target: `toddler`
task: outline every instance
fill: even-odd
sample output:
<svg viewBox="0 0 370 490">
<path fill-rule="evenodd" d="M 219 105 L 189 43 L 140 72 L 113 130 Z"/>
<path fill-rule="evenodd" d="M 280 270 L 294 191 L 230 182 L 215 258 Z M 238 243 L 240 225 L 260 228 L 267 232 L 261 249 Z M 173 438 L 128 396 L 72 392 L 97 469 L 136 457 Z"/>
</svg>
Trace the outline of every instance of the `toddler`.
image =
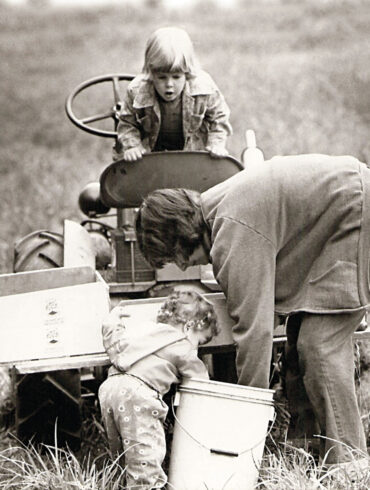
<svg viewBox="0 0 370 490">
<path fill-rule="evenodd" d="M 212 304 L 197 292 L 191 290 L 174 292 L 164 302 L 157 316 L 157 322 L 147 322 L 130 327 L 124 307 L 119 305 L 113 309 L 102 328 L 104 346 L 112 363 L 107 379 L 101 385 L 98 393 L 103 420 L 113 458 L 124 452 L 125 475 L 127 488 L 134 489 L 138 488 L 142 489 L 163 488 L 168 479 L 161 466 L 166 453 L 164 424 L 168 408 L 161 397 L 169 391 L 172 384 L 178 383 L 185 377 L 209 378 L 207 369 L 197 355 L 197 347 L 209 341 L 218 333 L 217 320 Z"/>
<path fill-rule="evenodd" d="M 133 161 L 140 159 L 145 152 L 171 150 L 207 150 L 214 158 L 227 156 L 226 141 L 232 130 L 229 121 L 230 111 L 222 95 L 210 75 L 198 68 L 191 40 L 184 30 L 174 27 L 167 27 L 156 30 L 147 41 L 143 73 L 130 82 L 119 116 L 117 141 L 113 153 L 113 160 L 123 159 Z"/>
</svg>

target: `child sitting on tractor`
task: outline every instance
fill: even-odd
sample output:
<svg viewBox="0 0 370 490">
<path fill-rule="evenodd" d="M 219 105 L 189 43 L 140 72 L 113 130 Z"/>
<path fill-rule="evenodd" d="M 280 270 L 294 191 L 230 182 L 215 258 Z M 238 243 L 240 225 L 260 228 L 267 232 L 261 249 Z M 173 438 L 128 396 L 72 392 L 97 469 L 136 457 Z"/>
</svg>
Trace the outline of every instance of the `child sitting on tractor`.
<svg viewBox="0 0 370 490">
<path fill-rule="evenodd" d="M 129 85 L 121 108 L 118 114 L 117 139 L 113 152 L 113 160 L 124 159 L 128 161 L 137 161 L 146 152 L 172 150 L 207 150 L 211 156 L 221 158 L 227 155 L 226 140 L 232 131 L 229 121 L 230 112 L 223 96 L 209 74 L 199 69 L 195 56 L 192 42 L 184 30 L 174 27 L 167 27 L 156 30 L 149 38 L 146 46 L 143 73 L 134 78 Z"/>
<path fill-rule="evenodd" d="M 104 346 L 112 363 L 108 376 L 99 389 L 99 398 L 103 421 L 107 434 L 112 457 L 119 457 L 124 454 L 125 474 L 127 488 L 138 488 L 143 489 L 162 488 L 166 484 L 167 478 L 162 466 L 166 451 L 164 424 L 168 410 L 162 396 L 170 390 L 171 385 L 179 383 L 181 379 L 193 377 L 209 379 L 208 371 L 197 355 L 197 347 L 208 342 L 218 333 L 217 320 L 212 304 L 197 292 L 190 290 L 173 292 L 164 302 L 157 316 L 157 322 L 145 322 L 131 327 L 125 324 L 125 307 L 119 305 L 112 310 L 102 329 Z"/>
</svg>

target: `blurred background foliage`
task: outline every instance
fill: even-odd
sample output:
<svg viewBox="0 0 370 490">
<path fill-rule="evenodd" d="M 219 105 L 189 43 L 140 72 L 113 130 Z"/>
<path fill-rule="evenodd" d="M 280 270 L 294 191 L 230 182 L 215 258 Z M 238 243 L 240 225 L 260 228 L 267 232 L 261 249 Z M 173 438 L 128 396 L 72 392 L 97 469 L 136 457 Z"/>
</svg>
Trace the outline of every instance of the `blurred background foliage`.
<svg viewBox="0 0 370 490">
<path fill-rule="evenodd" d="M 229 152 L 238 159 L 245 144 L 244 135 L 247 128 L 255 129 L 258 147 L 264 151 L 266 159 L 278 154 L 315 153 L 351 154 L 370 164 L 370 37 L 370 2 L 358 0 L 235 0 L 230 8 L 223 8 L 221 1 L 193 1 L 191 7 L 180 1 L 182 8 L 169 8 L 162 0 L 123 1 L 107 6 L 56 8 L 47 1 L 33 0 L 20 7 L 0 0 L 0 196 L 0 273 L 12 272 L 13 241 L 36 229 L 62 230 L 63 219 L 82 220 L 77 203 L 80 190 L 89 182 L 98 180 L 101 172 L 111 161 L 112 140 L 93 136 L 78 130 L 66 117 L 64 107 L 66 97 L 76 85 L 89 78 L 109 73 L 137 73 L 141 71 L 145 42 L 150 32 L 163 25 L 177 25 L 186 29 L 193 40 L 200 63 L 213 77 L 225 96 L 231 109 L 234 133 L 229 140 Z M 109 108 L 113 105 L 112 86 L 82 100 L 81 115 L 96 114 L 102 107 Z"/>
</svg>

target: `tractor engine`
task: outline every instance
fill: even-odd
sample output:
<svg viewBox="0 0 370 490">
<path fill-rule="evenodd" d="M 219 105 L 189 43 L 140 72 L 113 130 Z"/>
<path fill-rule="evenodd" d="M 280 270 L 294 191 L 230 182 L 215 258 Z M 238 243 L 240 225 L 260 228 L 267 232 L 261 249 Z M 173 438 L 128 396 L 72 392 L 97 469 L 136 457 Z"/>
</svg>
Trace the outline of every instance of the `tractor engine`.
<svg viewBox="0 0 370 490">
<path fill-rule="evenodd" d="M 124 290 L 147 289 L 155 283 L 155 271 L 146 261 L 139 250 L 134 229 L 135 209 L 116 210 L 120 226 L 113 227 L 103 221 L 110 217 L 106 215 L 111 209 L 103 203 L 100 194 L 100 185 L 97 181 L 86 185 L 79 195 L 79 208 L 89 219 L 80 223 L 86 227 L 92 240 L 96 259 L 96 267 L 108 282 L 126 285 Z"/>
</svg>

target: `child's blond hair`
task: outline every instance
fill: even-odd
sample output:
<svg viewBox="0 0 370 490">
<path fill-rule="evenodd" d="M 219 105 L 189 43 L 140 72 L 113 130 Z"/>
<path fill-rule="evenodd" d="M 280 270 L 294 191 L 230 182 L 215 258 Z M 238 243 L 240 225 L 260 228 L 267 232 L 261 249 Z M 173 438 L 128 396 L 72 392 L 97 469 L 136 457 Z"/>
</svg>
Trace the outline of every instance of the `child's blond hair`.
<svg viewBox="0 0 370 490">
<path fill-rule="evenodd" d="M 217 318 L 213 305 L 202 295 L 196 291 L 192 290 L 175 291 L 167 297 L 160 309 L 157 316 L 157 321 L 163 323 L 171 324 L 175 326 L 189 327 L 191 329 L 201 331 L 210 329 L 210 336 L 209 340 L 219 333 Z"/>
<path fill-rule="evenodd" d="M 152 33 L 147 42 L 144 61 L 143 72 L 149 76 L 153 73 L 160 72 L 169 73 L 178 72 L 182 72 L 188 77 L 194 76 L 198 68 L 198 64 L 196 59 L 192 42 L 189 36 L 185 30 L 175 27 L 166 27 L 158 29 Z"/>
</svg>

